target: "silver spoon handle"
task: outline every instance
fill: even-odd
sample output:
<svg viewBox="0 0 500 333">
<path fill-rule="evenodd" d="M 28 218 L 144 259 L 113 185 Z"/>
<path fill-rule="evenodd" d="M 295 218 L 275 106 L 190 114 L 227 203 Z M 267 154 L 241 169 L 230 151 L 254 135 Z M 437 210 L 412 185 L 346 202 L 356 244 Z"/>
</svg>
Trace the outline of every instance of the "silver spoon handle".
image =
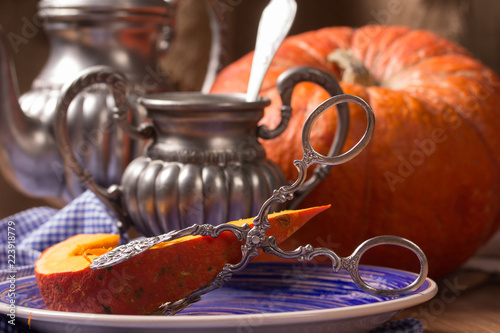
<svg viewBox="0 0 500 333">
<path fill-rule="evenodd" d="M 250 102 L 256 101 L 260 90 L 261 85 L 271 62 L 277 50 L 286 36 L 293 22 L 297 8 L 295 0 L 271 0 L 264 10 L 259 23 L 255 50 L 253 58 L 246 100 Z"/>
</svg>

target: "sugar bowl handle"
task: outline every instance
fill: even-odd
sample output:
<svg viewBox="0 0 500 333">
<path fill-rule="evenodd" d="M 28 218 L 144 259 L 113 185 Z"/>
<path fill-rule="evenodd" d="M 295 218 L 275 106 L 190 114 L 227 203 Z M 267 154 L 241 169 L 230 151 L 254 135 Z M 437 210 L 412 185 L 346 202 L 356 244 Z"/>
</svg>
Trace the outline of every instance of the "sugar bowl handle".
<svg viewBox="0 0 500 333">
<path fill-rule="evenodd" d="M 262 125 L 258 129 L 258 136 L 263 139 L 272 139 L 282 134 L 287 127 L 292 114 L 291 100 L 295 86 L 302 82 L 309 82 L 317 84 L 322 87 L 332 96 L 344 95 L 344 93 L 337 80 L 327 73 L 316 68 L 303 66 L 305 67 L 296 67 L 286 71 L 278 77 L 277 88 L 282 101 L 281 114 L 281 122 L 275 129 L 271 130 Z M 327 156 L 336 156 L 340 154 L 346 140 L 350 121 L 348 104 L 342 103 L 337 106 L 338 120 L 334 138 L 331 145 Z M 315 168 L 312 175 L 295 194 L 295 197 L 288 207 L 292 209 L 296 208 L 300 203 L 329 173 L 332 165 L 321 164 Z"/>
<path fill-rule="evenodd" d="M 121 189 L 119 185 L 112 185 L 107 188 L 103 187 L 95 182 L 94 178 L 90 172 L 82 166 L 73 150 L 67 124 L 67 115 L 70 104 L 77 95 L 84 90 L 96 84 L 106 84 L 111 90 L 115 103 L 115 107 L 113 116 L 120 126 L 130 137 L 138 139 L 145 139 L 153 136 L 154 132 L 151 125 L 143 125 L 136 128 L 126 120 L 126 116 L 130 110 L 131 107 L 127 99 L 128 91 L 132 88 L 124 75 L 118 73 L 110 67 L 100 66 L 95 66 L 83 72 L 73 81 L 65 85 L 64 87 L 56 109 L 55 138 L 65 166 L 66 172 L 70 172 L 68 168 L 72 170 L 82 184 L 95 193 L 98 198 L 117 215 L 118 220 L 117 225 L 122 233 L 126 231 L 130 224 L 126 211 L 121 207 L 120 200 Z"/>
<path fill-rule="evenodd" d="M 281 109 L 281 122 L 276 128 L 270 129 L 264 125 L 258 126 L 257 136 L 263 139 L 272 139 L 277 137 L 283 133 L 287 127 L 292 114 L 291 100 L 295 86 L 302 82 L 309 82 L 317 84 L 324 88 L 331 96 L 340 95 L 344 93 L 337 81 L 330 75 L 323 71 L 313 67 L 302 66 L 292 68 L 282 73 L 279 77 L 277 83 L 277 89 L 280 96 L 282 104 Z M 347 104 L 342 104 L 337 107 L 339 119 L 335 138 L 330 153 L 335 154 L 339 153 L 346 139 L 349 123 L 349 110 Z"/>
</svg>

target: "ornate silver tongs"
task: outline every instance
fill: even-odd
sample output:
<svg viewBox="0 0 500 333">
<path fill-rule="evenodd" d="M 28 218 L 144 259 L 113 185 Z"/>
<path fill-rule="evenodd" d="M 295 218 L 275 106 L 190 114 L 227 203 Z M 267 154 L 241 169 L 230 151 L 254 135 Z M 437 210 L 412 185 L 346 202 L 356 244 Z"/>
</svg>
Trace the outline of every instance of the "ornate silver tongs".
<svg viewBox="0 0 500 333">
<path fill-rule="evenodd" d="M 348 257 L 341 257 L 331 250 L 326 248 L 315 248 L 311 245 L 301 246 L 292 251 L 284 251 L 278 246 L 274 237 L 266 235 L 266 231 L 271 226 L 267 216 L 272 206 L 277 203 L 282 203 L 292 199 L 294 192 L 298 190 L 305 181 L 308 167 L 314 164 L 339 165 L 348 161 L 360 153 L 366 146 L 370 140 L 373 133 L 375 119 L 372 109 L 365 101 L 358 97 L 350 95 L 339 95 L 331 98 L 322 103 L 310 114 L 303 127 L 302 136 L 303 159 L 294 161 L 299 174 L 297 180 L 289 186 L 283 186 L 274 191 L 273 195 L 263 204 L 258 214 L 253 221 L 254 226 L 245 225 L 241 227 L 229 224 L 214 225 L 196 225 L 180 230 L 176 230 L 163 235 L 137 240 L 116 248 L 109 252 L 94 259 L 91 268 L 95 269 L 109 267 L 129 259 L 147 250 L 156 244 L 189 235 L 196 235 L 218 237 L 223 231 L 232 231 L 240 241 L 246 241 L 242 246 L 242 260 L 236 264 L 226 264 L 211 283 L 195 291 L 181 300 L 164 304 L 154 314 L 172 315 L 201 299 L 202 295 L 219 288 L 232 277 L 232 274 L 245 268 L 250 259 L 258 255 L 261 248 L 264 253 L 272 254 L 287 259 L 310 260 L 317 256 L 326 256 L 331 260 L 333 270 L 337 271 L 343 268 L 348 272 L 357 286 L 362 290 L 368 293 L 381 296 L 393 296 L 406 294 L 417 289 L 425 280 L 428 270 L 427 259 L 422 250 L 414 243 L 406 239 L 395 236 L 380 236 L 369 239 L 363 243 Z M 313 124 L 327 109 L 338 104 L 348 102 L 356 103 L 364 108 L 367 116 L 367 127 L 363 136 L 355 146 L 343 154 L 329 157 L 320 154 L 311 146 L 310 135 Z M 359 263 L 362 256 L 366 251 L 373 247 L 388 244 L 408 248 L 416 254 L 420 262 L 420 273 L 414 281 L 405 287 L 397 289 L 378 289 L 366 283 L 359 274 Z"/>
</svg>

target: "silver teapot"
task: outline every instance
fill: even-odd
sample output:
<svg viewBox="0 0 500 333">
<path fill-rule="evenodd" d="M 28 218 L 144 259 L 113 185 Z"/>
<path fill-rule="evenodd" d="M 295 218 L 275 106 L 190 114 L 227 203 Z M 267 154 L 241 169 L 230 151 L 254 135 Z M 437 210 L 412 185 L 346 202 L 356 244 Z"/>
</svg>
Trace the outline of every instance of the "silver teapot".
<svg viewBox="0 0 500 333">
<path fill-rule="evenodd" d="M 148 93 L 173 90 L 170 80 L 160 69 L 159 60 L 166 54 L 174 32 L 177 0 L 40 0 L 38 14 L 51 44 L 50 55 L 44 67 L 32 84 L 31 90 L 19 97 L 16 77 L 6 37 L 0 28 L 0 152 L 3 176 L 19 191 L 33 197 L 56 199 L 62 205 L 84 191 L 78 180 L 64 171 L 64 164 L 55 142 L 53 126 L 56 106 L 64 84 L 73 80 L 85 69 L 98 65 L 107 65 L 123 73 L 133 85 L 129 97 L 134 101 L 138 96 Z M 115 127 L 107 111 L 116 106 L 109 92 L 104 86 L 94 86 L 78 96 L 70 107 L 68 121 L 74 147 L 80 160 L 95 176 L 96 182 L 106 186 L 120 181 L 121 176 L 128 163 L 141 153 L 143 143 L 128 139 L 120 128 Z M 210 85 L 217 72 L 218 58 L 221 54 L 220 37 L 214 36 L 205 85 Z M 144 120 L 144 114 L 137 109 L 129 113 L 130 121 L 137 124 Z M 220 33 L 219 17 L 211 13 L 213 33 Z M 207 10 L 212 9 L 207 1 Z"/>
<path fill-rule="evenodd" d="M 301 67 L 287 71 L 280 76 L 277 84 L 282 101 L 281 122 L 276 128 L 271 130 L 258 124 L 271 100 L 260 98 L 254 102 L 246 102 L 244 94 L 206 94 L 194 92 L 180 92 L 151 94 L 138 98 L 139 107 L 145 107 L 148 121 L 138 126 L 131 124 L 126 118 L 136 106 L 129 107 L 129 93 L 132 88 L 125 76 L 107 68 L 93 68 L 65 87 L 57 109 L 56 138 L 68 170 L 73 169 L 77 177 L 117 214 L 120 230 L 125 231 L 130 225 L 145 236 L 157 235 L 196 224 L 218 224 L 237 219 L 255 216 L 266 199 L 270 197 L 275 189 L 286 184 L 286 179 L 277 166 L 266 158 L 266 152 L 258 140 L 278 137 L 285 129 L 291 116 L 291 96 L 296 83 L 307 81 L 322 85 L 331 95 L 343 94 L 340 86 L 331 76 L 315 68 Z M 79 161 L 73 149 L 67 124 L 68 107 L 78 93 L 96 84 L 107 84 L 112 91 L 116 105 L 112 112 L 115 120 L 121 129 L 133 138 L 149 140 L 142 155 L 133 160 L 126 169 L 120 183 L 106 188 L 98 185 L 91 174 Z M 339 121 L 329 155 L 340 154 L 348 130 L 349 117 L 347 103 L 337 107 Z M 328 173 L 329 165 L 317 167 L 313 177 L 301 189 L 305 196 Z M 301 201 L 301 193 L 296 193 L 296 200 Z"/>
</svg>

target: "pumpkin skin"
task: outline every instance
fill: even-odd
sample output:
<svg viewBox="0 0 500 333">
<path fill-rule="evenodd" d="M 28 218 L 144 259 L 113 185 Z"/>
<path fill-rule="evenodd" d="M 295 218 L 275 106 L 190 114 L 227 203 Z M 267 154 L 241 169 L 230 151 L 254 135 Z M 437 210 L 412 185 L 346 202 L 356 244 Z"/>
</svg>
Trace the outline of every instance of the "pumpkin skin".
<svg viewBox="0 0 500 333">
<path fill-rule="evenodd" d="M 226 263 L 238 263 L 241 259 L 241 244 L 233 233 L 226 231 L 216 238 L 197 236 L 188 236 L 158 244 L 146 251 L 126 261 L 107 268 L 95 270 L 90 269 L 90 263 L 96 257 L 109 251 L 118 245 L 119 235 L 105 234 L 82 234 L 76 235 L 45 250 L 35 264 L 35 276 L 44 302 L 48 310 L 91 313 L 142 315 L 149 314 L 158 309 L 163 303 L 178 300 L 185 297 L 193 291 L 206 285 L 216 277 Z M 330 207 L 322 206 L 298 210 L 291 210 L 270 214 L 268 218 L 271 226 L 265 233 L 275 237 L 279 244 L 316 215 Z M 230 222 L 240 226 L 246 223 L 253 227 L 253 218 Z"/>
<path fill-rule="evenodd" d="M 364 240 L 380 234 L 398 235 L 412 240 L 422 248 L 429 258 L 429 276 L 438 277 L 453 271 L 477 251 L 499 226 L 499 200 L 498 175 L 500 163 L 500 78 L 490 69 L 470 56 L 466 50 L 428 31 L 411 29 L 407 27 L 374 25 L 359 28 L 333 27 L 308 32 L 287 38 L 278 51 L 263 83 L 261 95 L 272 99 L 261 122 L 273 128 L 279 121 L 279 99 L 275 86 L 278 76 L 287 69 L 298 66 L 314 66 L 340 79 L 343 70 L 326 58 L 337 49 L 348 50 L 363 63 L 376 84 L 365 86 L 352 82 L 340 82 L 344 92 L 362 97 L 374 110 L 376 121 L 374 136 L 366 149 L 352 161 L 333 168 L 330 174 L 300 206 L 310 206 L 331 202 L 333 207 L 314 224 L 305 227 L 285 243 L 290 249 L 310 242 L 313 246 L 326 246 L 345 256 Z M 300 135 L 305 119 L 314 108 L 329 97 L 321 88 L 307 83 L 296 86 L 292 100 L 293 114 L 287 130 L 277 139 L 262 142 L 270 159 L 282 169 L 289 180 L 295 180 L 297 173 L 292 161 L 302 158 Z M 248 54 L 223 70 L 215 82 L 212 92 L 245 92 L 253 54 Z M 362 262 L 411 270 L 419 269 L 407 253 L 389 246 L 367 252 Z M 336 123 L 336 112 L 327 111 L 315 125 L 310 140 L 317 151 L 326 154 L 333 139 Z M 346 149 L 352 147 L 363 134 L 366 124 L 364 112 L 356 105 L 351 105 L 351 123 Z"/>
</svg>

